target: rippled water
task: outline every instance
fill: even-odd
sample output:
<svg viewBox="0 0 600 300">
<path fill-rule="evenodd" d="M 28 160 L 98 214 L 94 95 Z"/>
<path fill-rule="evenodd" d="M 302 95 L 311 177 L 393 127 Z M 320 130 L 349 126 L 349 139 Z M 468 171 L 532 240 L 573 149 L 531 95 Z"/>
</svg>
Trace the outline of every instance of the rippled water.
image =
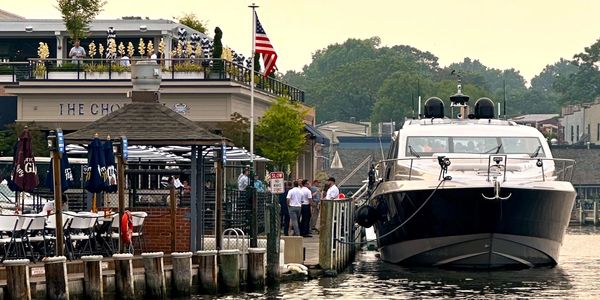
<svg viewBox="0 0 600 300">
<path fill-rule="evenodd" d="M 490 272 L 454 271 L 429 268 L 404 268 L 382 262 L 376 256 L 376 252 L 362 252 L 347 273 L 342 274 L 335 278 L 324 278 L 303 282 L 295 282 L 283 284 L 278 288 L 265 291 L 265 293 L 251 293 L 240 295 L 219 297 L 229 299 L 257 299 L 261 298 L 306 299 L 340 298 L 349 299 L 389 299 L 466 298 L 521 299 L 526 298 L 549 299 L 600 299 L 600 229 L 588 228 L 570 228 L 564 240 L 558 267 L 515 271 L 498 271 Z"/>
</svg>

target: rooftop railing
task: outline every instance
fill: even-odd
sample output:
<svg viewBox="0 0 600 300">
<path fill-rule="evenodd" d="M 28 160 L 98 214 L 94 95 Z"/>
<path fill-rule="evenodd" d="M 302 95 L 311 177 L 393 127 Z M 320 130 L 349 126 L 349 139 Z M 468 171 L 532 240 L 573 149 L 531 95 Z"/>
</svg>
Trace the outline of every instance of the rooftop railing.
<svg viewBox="0 0 600 300">
<path fill-rule="evenodd" d="M 47 59 L 42 62 L 37 59 L 29 59 L 29 62 L 0 62 L 0 83 L 15 83 L 21 81 L 99 81 L 120 80 L 127 81 L 131 80 L 130 65 L 140 60 L 149 60 L 147 59 L 82 59 L 78 60 L 66 59 Z M 255 89 L 279 97 L 283 97 L 292 101 L 304 102 L 304 91 L 271 77 L 266 77 L 243 66 L 223 59 L 203 59 L 176 58 L 172 59 L 155 59 L 161 67 L 162 81 L 231 81 L 250 86 L 252 72 L 254 76 Z"/>
</svg>

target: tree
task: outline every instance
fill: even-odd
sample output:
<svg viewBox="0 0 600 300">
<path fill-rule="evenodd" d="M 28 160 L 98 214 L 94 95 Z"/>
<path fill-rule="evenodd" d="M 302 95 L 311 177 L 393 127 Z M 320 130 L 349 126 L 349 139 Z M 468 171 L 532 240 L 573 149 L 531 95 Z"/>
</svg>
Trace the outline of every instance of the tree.
<svg viewBox="0 0 600 300">
<path fill-rule="evenodd" d="M 274 166 L 280 170 L 284 170 L 289 165 L 294 164 L 301 152 L 306 141 L 306 137 L 303 119 L 306 112 L 301 110 L 300 105 L 293 103 L 289 103 L 287 99 L 279 98 L 275 104 L 270 107 L 259 121 L 256 128 L 256 141 L 257 149 L 261 155 L 271 159 Z"/>
<path fill-rule="evenodd" d="M 223 131 L 223 135 L 229 139 L 233 142 L 235 146 L 239 147 L 243 147 L 249 149 L 250 145 L 249 138 L 249 134 L 250 120 L 237 112 L 234 112 L 231 116 L 229 122 L 224 122 L 219 125 Z"/>
<path fill-rule="evenodd" d="M 13 152 L 13 148 L 16 142 L 18 137 L 22 132 L 25 126 L 27 126 L 32 136 L 32 147 L 34 155 L 39 156 L 48 156 L 49 152 L 46 137 L 45 135 L 35 123 L 24 124 L 18 123 L 14 123 L 7 126 L 7 129 L 0 131 L 0 155 L 5 156 L 12 156 Z"/>
<path fill-rule="evenodd" d="M 207 30 L 207 22 L 202 20 L 199 20 L 196 14 L 192 13 L 185 13 L 180 17 L 179 18 L 179 23 L 187 26 L 199 32 L 206 34 Z"/>
<path fill-rule="evenodd" d="M 58 8 L 62 15 L 63 20 L 72 40 L 74 41 L 85 38 L 90 24 L 100 12 L 106 3 L 104 0 L 57 0 Z"/>
<path fill-rule="evenodd" d="M 213 70 L 214 70 L 218 72 L 223 72 L 224 68 L 223 63 L 220 59 L 222 55 L 223 51 L 222 41 L 221 41 L 223 34 L 222 30 L 218 27 L 216 27 L 214 33 L 215 31 L 214 40 L 214 46 L 212 56 L 213 59 L 217 59 L 213 62 Z"/>
</svg>

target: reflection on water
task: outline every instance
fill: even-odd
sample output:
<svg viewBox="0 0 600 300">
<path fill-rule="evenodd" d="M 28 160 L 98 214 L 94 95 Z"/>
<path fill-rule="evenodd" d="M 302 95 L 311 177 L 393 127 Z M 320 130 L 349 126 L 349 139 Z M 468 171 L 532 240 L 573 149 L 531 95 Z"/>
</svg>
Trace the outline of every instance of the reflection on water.
<svg viewBox="0 0 600 300">
<path fill-rule="evenodd" d="M 430 268 L 405 268 L 381 262 L 377 257 L 375 252 L 363 252 L 358 256 L 357 260 L 349 271 L 335 278 L 323 278 L 306 282 L 296 282 L 283 284 L 279 288 L 261 293 L 256 293 L 233 296 L 223 298 L 237 299 L 242 298 L 250 299 L 265 298 L 308 299 L 333 298 L 358 299 L 400 299 L 456 297 L 461 298 L 490 298 L 499 299 L 532 298 L 544 299 L 555 298 L 590 298 L 600 298 L 600 230 L 589 228 L 570 228 L 564 240 L 558 267 L 512 271 L 504 271 L 484 272 L 443 270 Z"/>
</svg>

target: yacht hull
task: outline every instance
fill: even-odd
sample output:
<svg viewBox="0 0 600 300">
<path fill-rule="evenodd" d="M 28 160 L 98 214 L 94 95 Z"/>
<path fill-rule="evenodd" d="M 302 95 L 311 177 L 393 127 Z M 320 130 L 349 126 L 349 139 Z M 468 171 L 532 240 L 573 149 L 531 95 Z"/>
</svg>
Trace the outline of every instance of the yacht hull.
<svg viewBox="0 0 600 300">
<path fill-rule="evenodd" d="M 576 194 L 572 188 L 563 190 L 528 188 L 501 188 L 501 197 L 511 196 L 504 200 L 488 200 L 481 195 L 489 197 L 495 193 L 491 187 L 439 189 L 432 195 L 433 189 L 396 191 L 380 194 L 375 199 L 374 203 L 381 219 L 375 226 L 379 238 L 379 245 L 382 259 L 389 262 L 410 266 L 431 266 L 469 268 L 523 268 L 541 266 L 553 266 L 557 264 L 562 239 L 569 221 Z M 413 214 L 415 215 L 404 225 L 397 230 L 398 226 Z M 431 194 L 431 199 L 422 205 Z M 420 205 L 424 206 L 415 214 Z"/>
</svg>

